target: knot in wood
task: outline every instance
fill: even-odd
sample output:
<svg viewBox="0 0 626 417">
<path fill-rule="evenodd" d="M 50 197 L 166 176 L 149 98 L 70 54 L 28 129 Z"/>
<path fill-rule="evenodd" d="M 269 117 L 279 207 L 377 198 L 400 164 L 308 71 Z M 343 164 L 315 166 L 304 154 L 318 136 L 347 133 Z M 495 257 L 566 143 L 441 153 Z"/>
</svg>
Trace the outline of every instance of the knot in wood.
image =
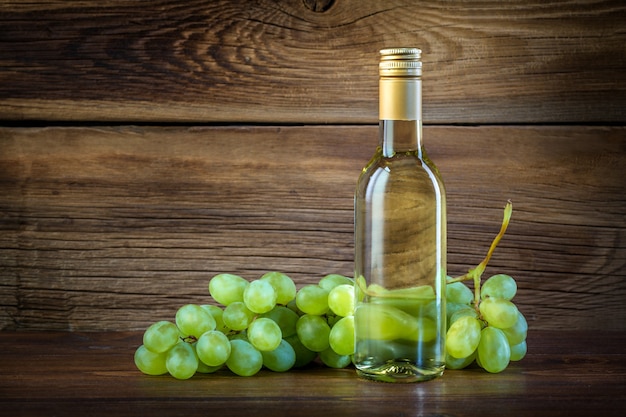
<svg viewBox="0 0 626 417">
<path fill-rule="evenodd" d="M 322 13 L 330 9 L 334 4 L 336 0 L 302 0 L 305 6 L 312 11 Z"/>
</svg>

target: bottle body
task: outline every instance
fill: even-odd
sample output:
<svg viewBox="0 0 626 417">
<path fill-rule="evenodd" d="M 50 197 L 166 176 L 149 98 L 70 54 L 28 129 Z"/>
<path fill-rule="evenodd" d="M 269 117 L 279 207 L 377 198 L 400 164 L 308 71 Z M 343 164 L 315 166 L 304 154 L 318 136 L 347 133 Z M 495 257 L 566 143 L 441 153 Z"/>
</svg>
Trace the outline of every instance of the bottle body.
<svg viewBox="0 0 626 417">
<path fill-rule="evenodd" d="M 418 116 L 408 120 L 380 120 L 380 143 L 374 156 L 363 170 L 358 181 L 355 196 L 355 286 L 357 301 L 355 311 L 355 352 L 353 360 L 359 375 L 368 379 L 393 382 L 412 382 L 432 379 L 443 374 L 445 362 L 446 209 L 445 189 L 436 168 L 426 156 L 421 143 L 421 121 Z"/>
</svg>

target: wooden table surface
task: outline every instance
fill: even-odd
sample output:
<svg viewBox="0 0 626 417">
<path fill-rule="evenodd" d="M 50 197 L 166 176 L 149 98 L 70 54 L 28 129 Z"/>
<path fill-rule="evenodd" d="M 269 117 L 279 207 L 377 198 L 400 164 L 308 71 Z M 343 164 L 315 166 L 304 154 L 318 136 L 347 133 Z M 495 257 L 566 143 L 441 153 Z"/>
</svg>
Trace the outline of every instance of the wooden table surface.
<svg viewBox="0 0 626 417">
<path fill-rule="evenodd" d="M 124 416 L 227 415 L 322 416 L 346 415 L 425 416 L 613 416 L 622 415 L 626 402 L 626 332 L 531 331 L 528 339 L 529 355 L 499 374 L 489 374 L 479 369 L 447 370 L 442 378 L 428 382 L 404 385 L 371 382 L 359 379 L 353 369 L 333 370 L 318 365 L 281 374 L 264 371 L 253 377 L 238 377 L 225 370 L 212 375 L 199 375 L 183 382 L 168 376 L 148 377 L 135 370 L 132 353 L 141 341 L 141 334 L 136 332 L 91 333 L 43 332 L 0 332 L 0 416 L 94 416 L 107 415 Z"/>
</svg>

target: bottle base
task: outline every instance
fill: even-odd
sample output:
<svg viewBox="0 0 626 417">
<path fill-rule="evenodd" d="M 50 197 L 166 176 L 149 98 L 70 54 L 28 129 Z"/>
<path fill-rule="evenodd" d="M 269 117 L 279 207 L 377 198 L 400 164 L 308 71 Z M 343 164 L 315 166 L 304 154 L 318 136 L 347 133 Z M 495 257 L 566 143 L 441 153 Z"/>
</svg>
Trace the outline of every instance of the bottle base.
<svg viewBox="0 0 626 417">
<path fill-rule="evenodd" d="M 426 368 L 417 366 L 416 364 L 406 361 L 390 361 L 375 367 L 365 367 L 357 368 L 357 375 L 365 379 L 381 382 L 407 383 L 422 382 L 431 380 L 443 375 L 445 365 Z"/>
</svg>

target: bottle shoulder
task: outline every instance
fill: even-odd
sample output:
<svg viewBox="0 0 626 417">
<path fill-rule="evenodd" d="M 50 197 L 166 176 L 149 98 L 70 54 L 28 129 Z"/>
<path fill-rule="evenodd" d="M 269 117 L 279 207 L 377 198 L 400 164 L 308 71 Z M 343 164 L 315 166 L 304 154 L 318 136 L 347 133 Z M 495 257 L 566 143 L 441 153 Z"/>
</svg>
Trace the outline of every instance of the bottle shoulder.
<svg viewBox="0 0 626 417">
<path fill-rule="evenodd" d="M 439 175 L 437 167 L 427 156 L 423 151 L 414 150 L 402 152 L 397 152 L 390 156 L 383 155 L 379 148 L 363 169 L 363 173 L 374 171 L 379 169 L 401 171 L 409 170 L 420 171 L 435 171 Z"/>
<path fill-rule="evenodd" d="M 378 188 L 382 187 L 386 189 L 399 187 L 418 190 L 431 189 L 444 189 L 443 181 L 436 166 L 426 157 L 416 151 L 409 152 L 399 152 L 391 156 L 384 156 L 378 151 L 363 169 L 359 177 L 357 189 L 364 193 L 366 189 Z"/>
</svg>

